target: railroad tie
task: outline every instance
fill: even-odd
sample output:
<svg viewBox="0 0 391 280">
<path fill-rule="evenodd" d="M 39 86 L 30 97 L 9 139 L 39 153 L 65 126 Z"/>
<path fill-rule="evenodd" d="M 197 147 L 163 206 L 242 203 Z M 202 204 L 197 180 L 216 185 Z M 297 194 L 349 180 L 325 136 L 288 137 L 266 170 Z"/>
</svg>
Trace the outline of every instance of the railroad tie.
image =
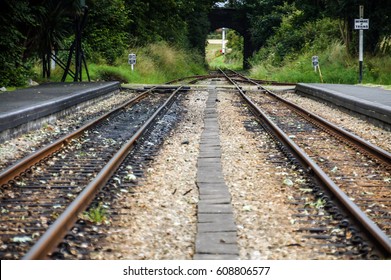
<svg viewBox="0 0 391 280">
<path fill-rule="evenodd" d="M 199 189 L 199 199 L 197 212 L 198 218 L 194 260 L 216 260 L 239 259 L 239 252 L 237 242 L 237 234 L 233 214 L 233 209 L 231 203 L 231 196 L 222 174 L 221 155 L 219 132 L 219 127 L 216 108 L 217 93 L 215 85 L 209 86 L 209 95 L 204 113 L 204 130 L 201 136 L 200 145 L 200 152 L 197 164 L 198 168 L 196 182 Z"/>
</svg>

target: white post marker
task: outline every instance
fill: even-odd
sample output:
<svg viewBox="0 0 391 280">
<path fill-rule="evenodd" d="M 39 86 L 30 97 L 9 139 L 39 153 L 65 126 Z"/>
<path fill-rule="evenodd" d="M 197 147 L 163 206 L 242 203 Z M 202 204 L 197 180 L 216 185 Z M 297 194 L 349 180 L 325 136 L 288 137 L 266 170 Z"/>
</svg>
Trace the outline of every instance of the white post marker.
<svg viewBox="0 0 391 280">
<path fill-rule="evenodd" d="M 131 70 L 134 71 L 134 66 L 136 63 L 136 54 L 132 53 L 128 55 L 128 62 L 131 66 Z"/>
<path fill-rule="evenodd" d="M 225 54 L 226 50 L 225 44 L 226 32 L 226 28 L 222 28 L 222 54 Z"/>
<path fill-rule="evenodd" d="M 322 83 L 324 82 L 323 79 L 322 74 L 320 69 L 319 60 L 318 56 L 312 56 L 312 64 L 314 68 L 314 71 L 317 72 L 317 71 L 319 72 L 319 76 Z"/>
<path fill-rule="evenodd" d="M 315 73 L 317 70 L 317 68 L 319 64 L 318 56 L 312 56 L 312 64 L 314 68 Z"/>
<path fill-rule="evenodd" d="M 359 9 L 359 14 L 360 18 L 359 19 L 355 19 L 355 29 L 360 31 L 359 32 L 359 83 L 363 82 L 362 81 L 363 73 L 363 34 L 364 29 L 369 29 L 369 19 L 365 19 L 363 18 L 364 14 L 364 6 L 360 4 Z"/>
</svg>

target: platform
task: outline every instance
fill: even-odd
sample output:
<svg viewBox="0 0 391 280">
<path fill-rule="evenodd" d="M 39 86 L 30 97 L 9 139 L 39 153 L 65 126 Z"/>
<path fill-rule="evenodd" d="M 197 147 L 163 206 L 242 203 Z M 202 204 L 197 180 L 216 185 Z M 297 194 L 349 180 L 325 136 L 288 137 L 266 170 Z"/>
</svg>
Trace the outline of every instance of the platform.
<svg viewBox="0 0 391 280">
<path fill-rule="evenodd" d="M 324 84 L 308 83 L 310 84 L 299 83 L 294 90 L 298 93 L 303 94 L 309 97 L 322 100 L 332 104 L 333 105 L 338 106 L 358 114 L 362 116 L 369 121 L 384 128 L 391 128 L 391 91 L 375 87 L 370 87 L 354 85 L 338 84 Z"/>
<path fill-rule="evenodd" d="M 15 129 L 22 133 L 30 130 L 31 125 L 29 124 L 40 119 L 62 112 L 78 105 L 103 96 L 111 92 L 119 90 L 120 86 L 119 82 L 101 82 L 97 83 L 81 82 L 76 83 L 49 83 L 37 86 L 9 92 L 0 93 L 0 139 L 4 140 L 7 136 L 16 134 Z M 25 126 L 25 129 L 17 129 L 21 126 Z"/>
</svg>

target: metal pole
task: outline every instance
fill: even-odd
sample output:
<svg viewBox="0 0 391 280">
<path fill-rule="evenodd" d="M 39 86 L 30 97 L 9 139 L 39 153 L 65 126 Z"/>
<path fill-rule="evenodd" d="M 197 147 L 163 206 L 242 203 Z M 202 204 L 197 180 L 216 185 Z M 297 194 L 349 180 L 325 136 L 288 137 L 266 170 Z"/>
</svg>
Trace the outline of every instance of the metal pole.
<svg viewBox="0 0 391 280">
<path fill-rule="evenodd" d="M 222 28 L 222 52 L 224 55 L 226 51 L 225 46 L 226 30 L 225 28 Z"/>
<path fill-rule="evenodd" d="M 359 32 L 359 83 L 362 83 L 363 71 L 363 35 L 364 33 L 363 29 L 360 29 Z M 361 5 L 359 7 L 359 13 L 360 19 L 363 19 L 364 13 L 364 7 L 365 6 Z"/>
</svg>

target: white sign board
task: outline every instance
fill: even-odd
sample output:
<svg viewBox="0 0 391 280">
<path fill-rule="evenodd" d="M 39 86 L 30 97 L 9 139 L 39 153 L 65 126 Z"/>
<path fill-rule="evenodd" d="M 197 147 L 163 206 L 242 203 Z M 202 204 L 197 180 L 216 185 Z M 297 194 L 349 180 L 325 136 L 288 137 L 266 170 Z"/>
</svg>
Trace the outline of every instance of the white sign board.
<svg viewBox="0 0 391 280">
<path fill-rule="evenodd" d="M 134 53 L 128 55 L 128 62 L 131 66 L 132 65 L 136 64 L 136 54 L 132 54 Z"/>
<path fill-rule="evenodd" d="M 319 64 L 318 56 L 312 56 L 312 61 L 313 67 L 317 67 Z"/>
<path fill-rule="evenodd" d="M 369 19 L 355 19 L 354 25 L 354 29 L 359 30 L 369 29 Z"/>
</svg>

